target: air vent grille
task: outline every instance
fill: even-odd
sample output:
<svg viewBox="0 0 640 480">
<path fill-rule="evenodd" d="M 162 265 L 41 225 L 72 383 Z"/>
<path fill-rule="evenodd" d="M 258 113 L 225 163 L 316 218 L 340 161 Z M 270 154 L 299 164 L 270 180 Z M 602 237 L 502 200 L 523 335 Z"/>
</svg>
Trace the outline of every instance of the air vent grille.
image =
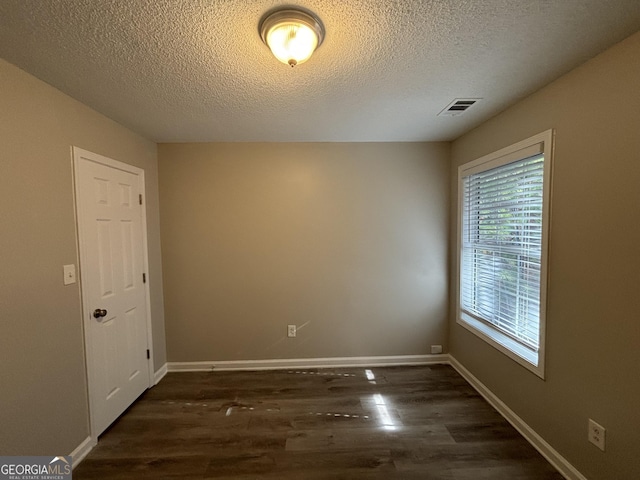
<svg viewBox="0 0 640 480">
<path fill-rule="evenodd" d="M 440 116 L 455 116 L 460 115 L 468 110 L 472 106 L 482 99 L 478 98 L 471 99 L 467 98 L 465 99 L 455 99 L 437 115 Z"/>
</svg>

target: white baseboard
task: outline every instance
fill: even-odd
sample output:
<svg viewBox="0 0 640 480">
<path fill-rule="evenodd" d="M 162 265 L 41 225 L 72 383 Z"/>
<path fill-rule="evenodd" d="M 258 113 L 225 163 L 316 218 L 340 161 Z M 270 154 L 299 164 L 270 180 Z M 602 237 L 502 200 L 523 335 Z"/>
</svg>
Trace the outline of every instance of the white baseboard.
<svg viewBox="0 0 640 480">
<path fill-rule="evenodd" d="M 168 372 L 168 365 L 166 362 L 154 375 L 154 386 L 158 384 L 164 377 Z"/>
<path fill-rule="evenodd" d="M 168 372 L 218 371 L 265 370 L 319 368 L 332 368 L 366 366 L 374 367 L 404 365 L 416 365 L 445 364 L 449 363 L 449 357 L 445 354 L 439 355 L 417 355 L 395 356 L 351 357 L 341 357 L 294 359 L 226 361 L 178 362 L 168 362 Z"/>
<path fill-rule="evenodd" d="M 90 437 L 87 437 L 70 455 L 72 458 L 72 469 L 75 469 L 78 464 L 82 461 L 93 448 L 97 444 L 95 440 Z"/>
<path fill-rule="evenodd" d="M 568 480 L 587 480 L 587 478 L 583 475 L 549 444 L 522 419 L 514 412 L 459 362 L 452 356 L 450 356 L 450 365 L 482 396 L 544 457 Z"/>
</svg>

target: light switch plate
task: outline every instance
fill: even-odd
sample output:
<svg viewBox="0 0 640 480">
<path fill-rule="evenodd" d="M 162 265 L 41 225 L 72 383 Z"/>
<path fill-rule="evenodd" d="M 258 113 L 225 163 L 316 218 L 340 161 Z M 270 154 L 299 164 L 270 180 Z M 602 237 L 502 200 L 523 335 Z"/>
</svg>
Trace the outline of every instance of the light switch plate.
<svg viewBox="0 0 640 480">
<path fill-rule="evenodd" d="M 64 285 L 76 284 L 76 271 L 75 266 L 76 265 L 73 264 L 69 265 L 63 265 Z"/>
</svg>

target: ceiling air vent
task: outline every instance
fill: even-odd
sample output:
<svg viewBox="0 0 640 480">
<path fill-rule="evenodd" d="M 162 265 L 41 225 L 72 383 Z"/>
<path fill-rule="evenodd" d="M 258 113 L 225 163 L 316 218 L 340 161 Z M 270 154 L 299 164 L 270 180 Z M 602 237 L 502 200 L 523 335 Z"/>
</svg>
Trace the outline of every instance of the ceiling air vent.
<svg viewBox="0 0 640 480">
<path fill-rule="evenodd" d="M 482 99 L 476 98 L 474 99 L 456 99 L 453 101 L 438 114 L 438 116 L 456 116 L 462 114 L 468 110 L 472 106 L 476 103 Z"/>
</svg>

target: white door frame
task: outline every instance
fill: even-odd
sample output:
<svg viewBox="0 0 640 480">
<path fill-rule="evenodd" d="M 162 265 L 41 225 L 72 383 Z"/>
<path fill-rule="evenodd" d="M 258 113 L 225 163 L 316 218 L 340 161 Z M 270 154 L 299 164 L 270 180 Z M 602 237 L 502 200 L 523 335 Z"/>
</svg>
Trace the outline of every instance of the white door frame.
<svg viewBox="0 0 640 480">
<path fill-rule="evenodd" d="M 79 260 L 79 271 L 83 320 L 82 324 L 83 329 L 85 361 L 90 420 L 90 436 L 93 441 L 97 441 L 94 413 L 95 413 L 95 399 L 92 393 L 92 375 L 91 344 L 88 334 L 89 328 L 88 322 L 92 321 L 91 310 L 87 297 L 88 288 L 83 271 L 83 266 L 88 264 L 83 247 L 83 229 L 81 228 L 78 201 L 80 196 L 79 173 L 79 166 L 82 158 L 87 157 L 92 161 L 113 168 L 138 175 L 141 180 L 140 190 L 143 198 L 142 218 L 143 266 L 147 281 L 143 284 L 144 288 L 146 307 L 147 347 L 150 353 L 150 358 L 148 362 L 148 389 L 154 385 L 155 367 L 154 369 L 150 292 L 150 282 L 149 273 L 146 204 L 146 194 L 144 170 L 140 168 L 76 147 L 72 145 L 72 154 L 74 193 L 74 209 L 76 224 Z"/>
</svg>

